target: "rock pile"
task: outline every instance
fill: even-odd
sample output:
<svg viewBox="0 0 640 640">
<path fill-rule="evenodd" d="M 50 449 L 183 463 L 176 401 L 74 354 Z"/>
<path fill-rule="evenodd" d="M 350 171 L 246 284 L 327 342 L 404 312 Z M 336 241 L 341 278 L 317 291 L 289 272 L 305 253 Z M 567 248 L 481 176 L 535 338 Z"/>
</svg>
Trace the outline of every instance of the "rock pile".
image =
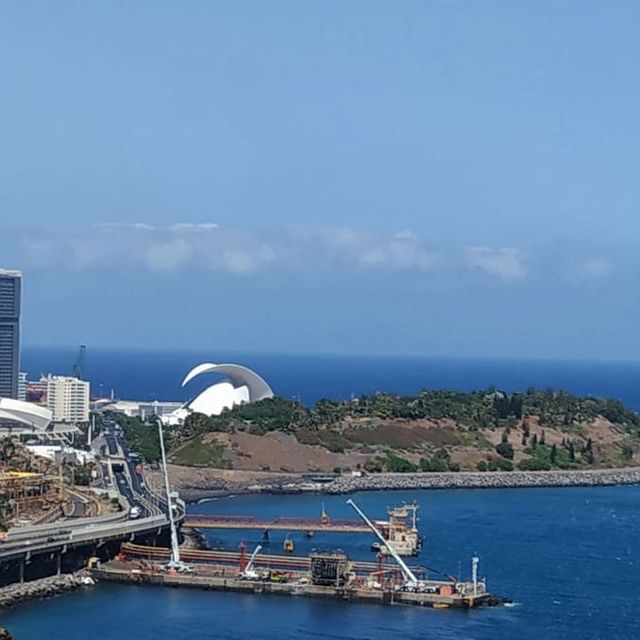
<svg viewBox="0 0 640 640">
<path fill-rule="evenodd" d="M 27 600 L 45 598 L 93 584 L 93 580 L 86 572 L 79 572 L 74 574 L 66 574 L 44 578 L 28 582 L 11 584 L 5 587 L 0 588 L 0 607 L 7 607 L 19 604 Z M 4 636 L 0 635 L 0 640 Z"/>
<path fill-rule="evenodd" d="M 552 487 L 597 486 L 640 484 L 640 468 L 623 468 L 619 469 L 556 471 L 530 471 L 495 472 L 421 473 L 393 474 L 389 473 L 373 474 L 361 477 L 341 476 L 323 488 L 327 494 L 342 494 L 358 491 L 381 490 L 478 488 Z"/>
</svg>

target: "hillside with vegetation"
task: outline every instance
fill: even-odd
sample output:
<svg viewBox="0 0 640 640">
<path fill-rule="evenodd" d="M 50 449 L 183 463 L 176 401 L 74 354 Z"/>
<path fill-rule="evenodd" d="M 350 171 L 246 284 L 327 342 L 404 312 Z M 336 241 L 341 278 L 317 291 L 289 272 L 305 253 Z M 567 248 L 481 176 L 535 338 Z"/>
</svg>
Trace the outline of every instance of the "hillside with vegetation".
<svg viewBox="0 0 640 640">
<path fill-rule="evenodd" d="M 347 401 L 322 400 L 309 408 L 295 401 L 275 398 L 240 406 L 212 418 L 197 413 L 188 417 L 184 426 L 166 433 L 170 444 L 170 460 L 177 464 L 217 468 L 282 471 L 342 471 L 360 469 L 368 471 L 424 472 L 471 470 L 537 470 L 594 468 L 627 466 L 640 462 L 640 416 L 616 400 L 576 396 L 562 391 L 530 389 L 523 393 L 508 393 L 491 388 L 482 391 L 466 392 L 425 390 L 415 395 L 376 394 Z M 152 425 L 128 424 L 124 425 L 129 440 L 148 460 L 157 457 L 157 435 Z"/>
</svg>

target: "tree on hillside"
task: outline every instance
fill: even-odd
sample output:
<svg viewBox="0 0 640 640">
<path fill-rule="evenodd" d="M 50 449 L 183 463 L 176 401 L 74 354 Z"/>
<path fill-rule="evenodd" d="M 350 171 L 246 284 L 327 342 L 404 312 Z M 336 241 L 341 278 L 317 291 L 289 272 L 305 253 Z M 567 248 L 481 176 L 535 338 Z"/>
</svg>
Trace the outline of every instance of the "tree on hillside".
<svg viewBox="0 0 640 640">
<path fill-rule="evenodd" d="M 504 458 L 512 460 L 514 456 L 514 451 L 512 445 L 508 442 L 503 441 L 496 446 L 496 452 Z"/>
</svg>

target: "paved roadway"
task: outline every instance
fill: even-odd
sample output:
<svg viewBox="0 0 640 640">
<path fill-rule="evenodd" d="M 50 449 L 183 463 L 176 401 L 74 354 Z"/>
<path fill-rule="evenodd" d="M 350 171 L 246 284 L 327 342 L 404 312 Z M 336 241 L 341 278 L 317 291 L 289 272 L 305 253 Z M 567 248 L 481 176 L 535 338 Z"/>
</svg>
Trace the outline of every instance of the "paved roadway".
<svg viewBox="0 0 640 640">
<path fill-rule="evenodd" d="M 123 537 L 130 533 L 157 530 L 167 526 L 166 503 L 148 490 L 143 480 L 136 472 L 136 459 L 132 457 L 123 434 L 116 423 L 108 424 L 103 436 L 107 446 L 108 460 L 101 464 L 105 488 L 117 490 L 129 505 L 129 510 L 94 518 L 74 518 L 67 520 L 59 520 L 49 524 L 36 525 L 11 529 L 8 533 L 7 540 L 0 544 L 0 559 L 5 560 L 51 549 L 58 549 L 62 546 Z M 182 509 L 179 517 L 185 517 Z M 138 517 L 134 515 L 137 507 Z"/>
</svg>

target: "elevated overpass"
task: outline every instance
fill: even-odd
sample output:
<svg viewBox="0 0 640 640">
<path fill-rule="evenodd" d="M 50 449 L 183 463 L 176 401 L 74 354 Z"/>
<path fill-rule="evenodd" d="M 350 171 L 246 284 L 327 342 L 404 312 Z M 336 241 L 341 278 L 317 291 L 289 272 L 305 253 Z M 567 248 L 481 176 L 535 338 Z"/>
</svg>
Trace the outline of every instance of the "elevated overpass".
<svg viewBox="0 0 640 640">
<path fill-rule="evenodd" d="M 77 570 L 85 565 L 88 558 L 94 555 L 106 561 L 117 553 L 122 543 L 126 541 L 151 544 L 169 543 L 169 524 L 166 500 L 150 492 L 135 472 L 127 454 L 126 445 L 113 435 L 109 442 L 109 451 L 119 471 L 110 470 L 115 480 L 110 492 L 116 492 L 125 508 L 121 511 L 97 517 L 87 517 L 62 519 L 51 522 L 10 529 L 4 541 L 0 543 L 0 585 L 32 579 Z M 183 502 L 177 500 L 175 518 L 180 523 L 184 518 L 186 510 Z M 138 507 L 141 515 L 134 519 L 131 514 L 131 507 Z"/>
</svg>

